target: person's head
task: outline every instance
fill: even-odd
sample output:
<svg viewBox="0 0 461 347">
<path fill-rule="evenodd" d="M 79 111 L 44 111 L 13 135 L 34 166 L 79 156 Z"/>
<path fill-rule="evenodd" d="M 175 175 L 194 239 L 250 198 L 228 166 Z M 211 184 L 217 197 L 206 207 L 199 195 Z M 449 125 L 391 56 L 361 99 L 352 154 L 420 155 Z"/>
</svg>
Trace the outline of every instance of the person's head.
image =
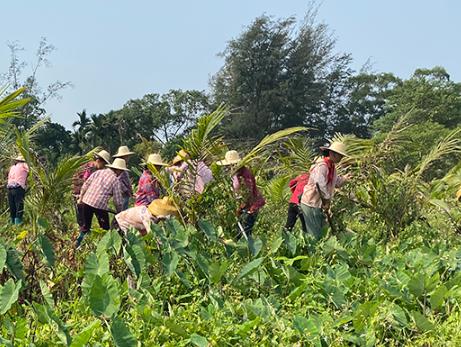
<svg viewBox="0 0 461 347">
<path fill-rule="evenodd" d="M 224 159 L 217 162 L 217 165 L 222 166 L 229 169 L 229 170 L 234 171 L 236 167 L 240 164 L 241 160 L 240 156 L 238 152 L 234 150 L 231 150 L 226 152 L 225 157 Z"/>
<path fill-rule="evenodd" d="M 97 169 L 101 169 L 105 168 L 106 165 L 110 164 L 110 155 L 107 151 L 103 150 L 94 155 L 94 159 Z"/>
<path fill-rule="evenodd" d="M 13 159 L 14 163 L 14 165 L 18 164 L 19 163 L 25 163 L 25 159 L 21 154 L 19 155 Z"/>
<path fill-rule="evenodd" d="M 127 146 L 120 146 L 118 149 L 117 153 L 112 157 L 117 158 L 119 158 L 125 160 L 125 162 L 129 162 L 128 161 L 131 157 L 131 156 L 135 154 L 134 152 L 131 152 Z"/>
<path fill-rule="evenodd" d="M 332 162 L 335 163 L 339 163 L 342 159 L 343 157 L 348 155 L 347 154 L 346 147 L 344 143 L 336 141 L 333 141 L 328 147 L 326 146 L 320 147 L 321 151 L 323 152 L 325 156 L 329 157 Z"/>
<path fill-rule="evenodd" d="M 188 160 L 190 157 L 188 153 L 185 150 L 181 149 L 173 159 L 172 162 L 172 166 L 180 167 L 183 162 Z"/>
<path fill-rule="evenodd" d="M 149 155 L 147 160 L 144 164 L 144 168 L 147 169 L 149 164 L 153 165 L 157 171 L 159 171 L 164 167 L 169 165 L 163 161 L 160 154 L 156 153 Z"/>
<path fill-rule="evenodd" d="M 168 197 L 163 197 L 165 198 L 153 200 L 148 206 L 148 210 L 154 218 L 160 219 L 164 219 L 168 218 L 172 216 L 179 217 L 179 212 L 172 200 Z"/>
<path fill-rule="evenodd" d="M 129 171 L 126 166 L 126 163 L 124 159 L 120 158 L 115 158 L 112 164 L 105 166 L 107 167 L 114 171 L 114 173 L 118 176 L 119 176 L 125 171 Z"/>
</svg>

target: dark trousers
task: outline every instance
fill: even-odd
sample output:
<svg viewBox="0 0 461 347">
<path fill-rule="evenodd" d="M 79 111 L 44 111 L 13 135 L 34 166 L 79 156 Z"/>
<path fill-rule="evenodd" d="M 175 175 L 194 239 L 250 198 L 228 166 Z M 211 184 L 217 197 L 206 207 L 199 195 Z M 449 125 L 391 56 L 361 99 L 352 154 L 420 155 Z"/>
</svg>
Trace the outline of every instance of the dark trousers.
<svg viewBox="0 0 461 347">
<path fill-rule="evenodd" d="M 8 199 L 10 212 L 10 216 L 13 224 L 16 218 L 22 219 L 24 210 L 24 204 L 25 192 L 24 188 L 20 187 L 16 187 L 18 188 L 8 188 Z"/>
<path fill-rule="evenodd" d="M 307 231 L 306 227 L 304 217 L 298 205 L 298 204 L 293 203 L 289 203 L 289 205 L 287 219 L 285 227 L 287 230 L 291 231 L 296 223 L 297 219 L 299 218 L 301 222 L 302 229 L 305 233 Z"/>
<path fill-rule="evenodd" d="M 252 230 L 256 221 L 258 213 L 254 213 L 242 212 L 239 218 L 239 222 L 240 224 L 239 229 L 240 233 L 238 238 L 240 238 L 242 233 L 240 226 L 244 229 L 243 230 L 247 236 L 251 236 L 252 232 Z"/>
<path fill-rule="evenodd" d="M 84 233 L 88 233 L 91 229 L 92 219 L 95 214 L 98 221 L 100 227 L 105 230 L 109 230 L 110 228 L 109 215 L 108 211 L 100 209 L 95 208 L 86 204 L 81 204 L 82 212 L 82 216 L 83 216 L 82 220 L 83 222 L 81 228 L 80 226 L 80 231 Z"/>
<path fill-rule="evenodd" d="M 84 214 L 83 216 L 84 210 L 84 204 L 78 204 L 76 200 L 74 202 L 75 206 L 75 210 L 77 219 L 77 223 L 81 229 L 84 224 Z"/>
</svg>

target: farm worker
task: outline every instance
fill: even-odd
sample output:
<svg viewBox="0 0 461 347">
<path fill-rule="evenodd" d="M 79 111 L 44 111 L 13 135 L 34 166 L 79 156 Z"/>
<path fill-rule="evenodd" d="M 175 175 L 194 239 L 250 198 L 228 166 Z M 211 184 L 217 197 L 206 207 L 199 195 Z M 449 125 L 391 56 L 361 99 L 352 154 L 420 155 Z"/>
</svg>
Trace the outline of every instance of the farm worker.
<svg viewBox="0 0 461 347">
<path fill-rule="evenodd" d="M 11 222 L 18 225 L 22 223 L 23 219 L 24 205 L 24 201 L 26 189 L 26 185 L 27 177 L 29 172 L 29 168 L 25 161 L 24 157 L 22 155 L 18 155 L 14 160 L 14 164 L 10 167 L 9 171 L 7 184 L 8 194 L 8 198 L 10 213 Z"/>
<path fill-rule="evenodd" d="M 130 199 L 133 194 L 132 186 L 130 178 L 128 171 L 123 171 L 119 178 L 121 182 L 122 186 L 123 205 L 122 207 L 124 211 L 128 208 Z M 130 151 L 127 146 L 119 146 L 117 153 L 112 157 L 124 159 L 127 164 L 132 155 L 136 154 Z"/>
<path fill-rule="evenodd" d="M 237 198 L 240 202 L 240 205 L 237 211 L 237 215 L 239 216 L 239 224 L 240 232 L 244 234 L 246 237 L 251 236 L 252 230 L 257 218 L 258 212 L 265 204 L 265 200 L 256 185 L 256 181 L 254 175 L 248 167 L 237 165 L 242 161 L 239 154 L 236 150 L 231 150 L 225 153 L 225 158 L 217 163 L 219 166 L 230 166 L 233 172 L 232 179 L 233 190 Z"/>
<path fill-rule="evenodd" d="M 83 224 L 80 230 L 80 234 L 77 240 L 77 248 L 79 247 L 84 237 L 91 229 L 93 215 L 96 215 L 100 227 L 105 230 L 109 230 L 110 228 L 108 209 L 108 201 L 112 196 L 117 213 L 123 210 L 123 199 L 121 183 L 119 178 L 122 173 L 128 171 L 125 160 L 117 157 L 112 164 L 106 165 L 106 169 L 95 171 L 87 180 L 83 185 L 78 203 L 83 205 Z"/>
<path fill-rule="evenodd" d="M 80 228 L 83 224 L 83 205 L 77 203 L 79 199 L 82 187 L 84 183 L 96 170 L 100 170 L 105 168 L 107 164 L 110 164 L 110 155 L 106 150 L 102 150 L 94 155 L 94 160 L 83 164 L 73 176 L 72 179 L 72 191 L 75 203 L 76 203 L 76 209 L 77 221 Z"/>
<path fill-rule="evenodd" d="M 345 143 L 337 142 L 333 142 L 327 147 L 319 147 L 323 152 L 323 157 L 316 161 L 310 170 L 308 181 L 304 188 L 300 204 L 304 219 L 307 231 L 317 240 L 321 238 L 324 225 L 325 225 L 325 216 L 323 212 L 329 213 L 330 203 L 333 196 L 335 188 L 343 185 L 350 178 L 350 174 L 342 177 L 337 175 L 336 169 L 335 165 L 341 161 L 343 157 L 347 155 Z"/>
<path fill-rule="evenodd" d="M 161 188 L 159 183 L 157 179 L 153 176 L 152 172 L 148 169 L 148 164 L 154 165 L 157 171 L 160 171 L 162 167 L 168 166 L 168 164 L 163 162 L 160 154 L 149 154 L 147 161 L 143 165 L 144 169 L 138 183 L 138 187 L 135 196 L 135 206 L 145 206 L 149 205 L 152 201 L 159 198 L 161 193 Z"/>
<path fill-rule="evenodd" d="M 168 218 L 172 216 L 178 217 L 179 214 L 177 209 L 168 197 L 163 197 L 165 198 L 153 200 L 148 206 L 142 205 L 133 207 L 119 213 L 115 217 L 118 225 L 121 230 L 126 233 L 131 228 L 138 230 L 144 237 L 150 229 L 150 223 L 157 223 L 161 220 Z"/>
<path fill-rule="evenodd" d="M 178 189 L 181 195 L 185 197 L 189 197 L 194 193 L 202 194 L 207 184 L 213 180 L 213 176 L 211 171 L 204 161 L 200 160 L 191 160 L 189 155 L 185 150 L 180 150 L 173 160 L 170 170 L 173 183 L 178 183 Z"/>
<path fill-rule="evenodd" d="M 300 200 L 303 193 L 304 188 L 308 181 L 309 177 L 309 173 L 304 173 L 299 175 L 295 179 L 290 180 L 289 185 L 292 194 L 289 201 L 288 213 L 285 228 L 288 231 L 292 231 L 293 228 L 298 218 L 300 219 L 303 232 L 307 232 L 306 228 L 303 215 L 301 210 L 299 206 Z"/>
</svg>

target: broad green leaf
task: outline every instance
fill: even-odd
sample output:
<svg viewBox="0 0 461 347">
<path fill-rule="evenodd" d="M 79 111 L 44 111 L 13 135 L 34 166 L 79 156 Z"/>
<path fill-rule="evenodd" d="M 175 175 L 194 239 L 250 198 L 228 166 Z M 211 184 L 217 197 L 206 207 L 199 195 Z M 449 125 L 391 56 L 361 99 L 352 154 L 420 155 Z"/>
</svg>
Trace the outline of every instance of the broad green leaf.
<svg viewBox="0 0 461 347">
<path fill-rule="evenodd" d="M 95 253 L 91 253 L 87 258 L 85 262 L 85 274 L 90 274 L 97 275 L 101 276 L 109 272 L 109 258 L 106 252 L 102 252 L 97 255 Z"/>
<path fill-rule="evenodd" d="M 294 328 L 299 332 L 302 334 L 313 335 L 318 335 L 319 333 L 318 327 L 316 325 L 312 319 L 308 319 L 304 317 L 300 316 L 295 316 L 293 323 Z"/>
<path fill-rule="evenodd" d="M 179 261 L 179 257 L 177 253 L 175 251 L 171 251 L 166 253 L 165 253 L 162 258 L 163 269 L 165 274 L 165 275 L 170 276 L 174 273 L 177 267 Z"/>
<path fill-rule="evenodd" d="M 292 256 L 296 254 L 297 245 L 297 241 L 296 237 L 293 233 L 289 232 L 285 232 L 283 235 L 284 241 L 286 246 L 288 250 Z"/>
<path fill-rule="evenodd" d="M 127 244 L 124 247 L 124 258 L 125 262 L 133 274 L 138 278 L 145 267 L 146 260 L 145 259 L 145 255 L 142 248 L 140 244 L 135 244 L 131 245 Z"/>
<path fill-rule="evenodd" d="M 283 241 L 284 241 L 282 237 L 279 237 L 275 239 L 270 243 L 269 249 L 269 253 L 271 254 L 275 254 L 283 243 Z"/>
<path fill-rule="evenodd" d="M 47 262 L 50 267 L 54 267 L 55 259 L 55 255 L 52 243 L 50 241 L 46 235 L 40 235 L 38 239 L 41 247 L 41 250 Z"/>
<path fill-rule="evenodd" d="M 265 258 L 263 256 L 252 261 L 244 266 L 238 275 L 234 280 L 233 282 L 237 281 L 247 276 L 258 269 L 259 266 L 261 265 Z"/>
<path fill-rule="evenodd" d="M 120 318 L 114 317 L 111 324 L 110 329 L 111 334 L 115 344 L 118 347 L 133 347 L 137 346 L 137 342 L 127 326 Z"/>
<path fill-rule="evenodd" d="M 48 287 L 44 281 L 40 280 L 39 285 L 40 283 L 41 292 L 43 297 L 45 301 L 50 307 L 54 308 L 54 300 L 50 291 Z"/>
<path fill-rule="evenodd" d="M 207 347 L 208 345 L 208 340 L 204 337 L 198 334 L 194 333 L 190 336 L 190 342 L 196 346 L 201 347 Z"/>
<path fill-rule="evenodd" d="M 410 293 L 414 295 L 416 297 L 421 297 L 423 294 L 425 290 L 425 278 L 423 274 L 418 274 L 409 281 L 408 286 Z"/>
<path fill-rule="evenodd" d="M 89 292 L 89 301 L 90 307 L 96 316 L 101 316 L 110 317 L 118 311 L 120 303 L 120 297 L 118 285 L 115 279 L 109 274 L 106 274 L 102 276 L 96 275 L 93 282 L 92 286 Z"/>
<path fill-rule="evenodd" d="M 3 244 L 1 242 L 0 244 L 0 272 L 2 271 L 6 263 L 7 257 L 7 252 Z"/>
<path fill-rule="evenodd" d="M 0 335 L 0 343 L 2 346 L 9 347 L 13 347 L 13 343 L 11 341 L 4 338 Z"/>
<path fill-rule="evenodd" d="M 224 261 L 220 263 L 216 262 L 211 263 L 208 269 L 209 273 L 209 276 L 211 283 L 215 284 L 220 282 L 222 277 L 223 277 L 227 270 L 229 265 L 229 263 L 225 261 Z"/>
<path fill-rule="evenodd" d="M 217 233 L 215 229 L 211 223 L 207 221 L 203 220 L 199 220 L 198 223 L 200 230 L 202 230 L 210 241 L 215 242 L 217 241 Z"/>
<path fill-rule="evenodd" d="M 448 290 L 446 286 L 445 285 L 441 285 L 431 294 L 430 299 L 431 308 L 434 309 L 440 309 L 444 303 Z"/>
<path fill-rule="evenodd" d="M 95 320 L 97 321 L 94 321 L 90 324 L 81 332 L 73 338 L 70 347 L 85 347 L 88 343 L 95 329 L 99 328 L 101 324 L 99 320 Z"/>
<path fill-rule="evenodd" d="M 399 324 L 399 325 L 403 327 L 407 327 L 408 323 L 408 321 L 405 312 L 399 305 L 395 304 L 393 304 L 391 310 L 392 314 L 394 318 Z"/>
<path fill-rule="evenodd" d="M 184 337 L 182 338 L 186 338 L 188 337 L 188 333 L 187 332 L 183 327 L 176 323 L 171 319 L 169 319 L 164 322 L 164 323 L 166 327 L 168 327 L 169 330 L 175 334 Z"/>
<path fill-rule="evenodd" d="M 7 258 L 6 262 L 9 272 L 13 274 L 16 279 L 24 279 L 24 269 L 18 253 L 16 250 L 11 248 L 12 249 L 8 249 L 7 254 Z"/>
<path fill-rule="evenodd" d="M 19 291 L 22 285 L 22 283 L 20 280 L 16 285 L 13 280 L 10 278 L 5 284 L 4 286 L 0 288 L 0 314 L 2 315 L 6 313 L 17 300 L 18 298 Z"/>
<path fill-rule="evenodd" d="M 112 230 L 104 234 L 104 235 L 98 243 L 97 249 L 96 252 L 98 256 L 103 253 L 108 252 L 113 252 L 116 256 L 119 252 L 122 244 L 122 239 L 118 232 L 114 230 Z"/>
<path fill-rule="evenodd" d="M 424 332 L 430 331 L 434 329 L 434 325 L 430 322 L 427 319 L 424 315 L 417 311 L 412 311 L 412 315 L 418 329 Z"/>
<path fill-rule="evenodd" d="M 262 240 L 258 238 L 259 239 L 254 239 L 250 236 L 249 235 L 248 242 L 249 250 L 253 257 L 256 257 L 259 253 L 262 248 L 263 244 Z"/>
</svg>

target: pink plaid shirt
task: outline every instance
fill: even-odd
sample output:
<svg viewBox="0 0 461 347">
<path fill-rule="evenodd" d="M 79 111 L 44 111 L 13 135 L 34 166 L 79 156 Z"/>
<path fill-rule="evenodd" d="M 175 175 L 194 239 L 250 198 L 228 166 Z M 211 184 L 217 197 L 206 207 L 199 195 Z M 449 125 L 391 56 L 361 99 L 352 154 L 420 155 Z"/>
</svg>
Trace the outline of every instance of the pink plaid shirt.
<svg viewBox="0 0 461 347">
<path fill-rule="evenodd" d="M 97 209 L 107 210 L 110 197 L 112 196 L 117 212 L 122 210 L 123 201 L 120 180 L 112 170 L 108 168 L 108 169 L 99 170 L 93 173 L 85 182 L 81 190 L 82 202 Z"/>
<path fill-rule="evenodd" d="M 136 198 L 135 205 L 138 206 L 144 205 L 146 206 L 150 204 L 154 199 L 158 199 L 160 195 L 160 186 L 156 178 L 151 174 L 149 170 L 144 170 L 144 171 L 139 180 L 138 187 L 136 194 Z"/>
</svg>

